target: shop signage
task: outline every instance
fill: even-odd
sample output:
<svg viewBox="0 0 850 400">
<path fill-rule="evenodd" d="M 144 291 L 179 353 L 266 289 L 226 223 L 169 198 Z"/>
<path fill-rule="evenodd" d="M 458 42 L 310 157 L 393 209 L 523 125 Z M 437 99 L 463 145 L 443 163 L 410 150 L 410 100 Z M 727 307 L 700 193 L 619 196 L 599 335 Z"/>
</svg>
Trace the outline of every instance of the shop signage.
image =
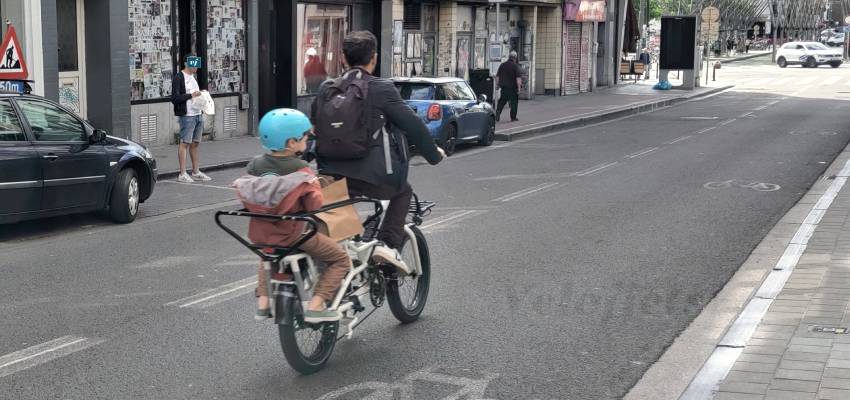
<svg viewBox="0 0 850 400">
<path fill-rule="evenodd" d="M 575 21 L 578 13 L 580 9 L 581 4 L 584 0 L 565 0 L 563 7 L 563 20 L 568 21 Z"/>
<path fill-rule="evenodd" d="M 606 0 L 582 0 L 575 18 L 575 21 L 586 22 L 590 22 L 594 21 L 598 22 L 602 22 L 606 21 Z"/>
<path fill-rule="evenodd" d="M 9 25 L 2 43 L 2 53 L 0 53 L 0 80 L 13 80 L 26 79 L 28 75 L 27 69 L 23 53 L 14 29 L 12 25 Z"/>
</svg>

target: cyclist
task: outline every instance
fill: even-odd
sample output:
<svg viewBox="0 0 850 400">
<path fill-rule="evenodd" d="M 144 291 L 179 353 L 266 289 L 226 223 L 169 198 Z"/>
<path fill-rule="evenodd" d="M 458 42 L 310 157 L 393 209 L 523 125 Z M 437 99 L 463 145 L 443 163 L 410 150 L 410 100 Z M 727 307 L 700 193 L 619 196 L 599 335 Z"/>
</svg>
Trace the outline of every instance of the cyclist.
<svg viewBox="0 0 850 400">
<path fill-rule="evenodd" d="M 444 151 L 436 145 L 424 123 L 404 101 L 391 81 L 373 76 L 377 62 L 377 39 L 370 31 L 355 31 L 346 35 L 342 43 L 343 61 L 348 69 L 338 80 L 324 82 L 311 107 L 311 119 L 316 129 L 315 151 L 320 174 L 347 178 L 349 194 L 390 201 L 377 239 L 383 243 L 375 248 L 372 258 L 377 262 L 394 266 L 404 275 L 412 271 L 403 261 L 398 250 L 403 245 L 405 220 L 413 192 L 407 178 L 409 164 L 408 143 L 415 146 L 420 154 L 432 165 L 438 164 L 445 156 Z M 333 134 L 344 133 L 353 138 L 361 116 L 365 116 L 364 129 L 368 129 L 366 138 L 376 138 L 364 146 L 363 154 L 342 157 L 333 155 L 330 150 L 349 139 L 344 136 L 333 141 L 329 137 Z M 350 108 L 337 108 L 354 115 L 335 115 L 328 103 L 332 101 L 345 102 L 352 85 L 358 85 L 361 94 L 365 93 L 365 102 L 353 104 Z M 343 125 L 342 119 L 349 123 L 338 133 L 331 130 Z M 341 154 L 345 152 L 344 148 L 336 152 Z M 352 143 L 351 148 L 361 144 Z"/>
<path fill-rule="evenodd" d="M 323 196 L 315 173 L 300 156 L 306 151 L 308 137 L 313 128 L 307 116 L 294 109 L 276 109 L 269 112 L 260 120 L 258 129 L 261 145 L 270 152 L 255 157 L 248 165 L 248 176 L 237 179 L 232 186 L 236 188 L 239 198 L 250 211 L 281 215 L 316 210 L 322 207 Z M 324 234 L 317 233 L 298 248 L 312 257 L 327 264 L 327 268 L 321 275 L 304 315 L 305 322 L 316 323 L 339 320 L 341 315 L 336 311 L 326 309 L 326 304 L 333 299 L 350 268 L 351 262 L 347 253 L 339 244 Z M 255 243 L 288 247 L 304 233 L 304 222 L 274 221 L 252 218 L 249 225 L 249 239 Z M 256 293 L 258 304 L 256 319 L 262 320 L 270 317 L 267 277 L 261 262 L 258 274 L 258 287 Z"/>
</svg>

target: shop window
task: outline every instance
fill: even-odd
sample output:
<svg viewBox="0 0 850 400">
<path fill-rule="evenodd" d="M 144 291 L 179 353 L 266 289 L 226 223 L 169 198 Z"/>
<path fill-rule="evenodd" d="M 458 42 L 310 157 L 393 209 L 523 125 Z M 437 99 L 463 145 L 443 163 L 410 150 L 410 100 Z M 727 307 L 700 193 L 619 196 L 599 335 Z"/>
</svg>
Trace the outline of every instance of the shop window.
<svg viewBox="0 0 850 400">
<path fill-rule="evenodd" d="M 61 0 L 56 2 L 57 15 L 63 16 L 57 20 L 58 61 L 58 66 L 59 72 L 74 71 L 79 71 L 78 53 L 77 18 L 76 0 Z"/>
<path fill-rule="evenodd" d="M 129 0 L 129 59 L 131 100 L 138 100 L 168 97 L 171 93 L 171 79 L 174 71 L 172 56 L 172 0 L 162 0 L 155 2 L 140 0 Z M 64 51 L 60 48 L 60 59 Z"/>
<path fill-rule="evenodd" d="M 342 41 L 349 28 L 350 7 L 341 5 L 297 4 L 298 39 L 299 47 L 297 65 L 302 66 L 298 71 L 298 95 L 315 94 L 323 80 L 339 77 L 344 70 L 342 62 Z"/>
<path fill-rule="evenodd" d="M 211 0 L 207 10 L 206 55 L 206 65 L 208 89 L 211 93 L 239 93 L 245 90 L 244 70 L 246 57 L 245 50 L 245 30 L 243 1 L 231 1 Z"/>
<path fill-rule="evenodd" d="M 473 18 L 472 7 L 464 6 L 457 6 L 457 30 L 463 32 L 473 32 Z"/>
</svg>

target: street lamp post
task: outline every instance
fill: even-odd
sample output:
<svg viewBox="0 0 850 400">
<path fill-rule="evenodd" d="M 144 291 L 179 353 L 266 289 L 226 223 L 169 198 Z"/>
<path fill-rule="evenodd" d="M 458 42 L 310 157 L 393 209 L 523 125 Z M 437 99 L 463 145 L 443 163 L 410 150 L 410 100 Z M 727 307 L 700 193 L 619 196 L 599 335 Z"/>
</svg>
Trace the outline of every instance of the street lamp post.
<svg viewBox="0 0 850 400">
<path fill-rule="evenodd" d="M 774 1 L 771 1 L 770 8 L 771 16 L 770 14 L 771 20 L 771 25 L 772 47 L 772 62 L 775 63 L 776 61 L 776 55 L 777 51 L 776 44 L 776 32 L 778 27 L 776 26 L 774 17 L 775 13 L 775 8 L 774 10 L 775 5 Z"/>
</svg>

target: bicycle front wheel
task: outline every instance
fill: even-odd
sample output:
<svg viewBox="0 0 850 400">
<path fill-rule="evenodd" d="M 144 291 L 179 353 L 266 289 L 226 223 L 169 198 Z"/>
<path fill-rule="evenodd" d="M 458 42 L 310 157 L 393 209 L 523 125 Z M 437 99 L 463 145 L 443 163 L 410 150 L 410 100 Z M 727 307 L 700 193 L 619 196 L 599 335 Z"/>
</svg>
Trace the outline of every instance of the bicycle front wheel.
<svg viewBox="0 0 850 400">
<path fill-rule="evenodd" d="M 402 323 L 410 323 L 416 321 L 424 309 L 428 296 L 430 280 L 430 254 L 426 240 L 422 232 L 415 226 L 411 225 L 400 251 L 405 263 L 410 266 L 416 265 L 416 250 L 418 246 L 418 256 L 420 263 L 421 274 L 415 275 L 391 277 L 387 281 L 387 302 L 394 317 Z"/>
<path fill-rule="evenodd" d="M 327 322 L 319 324 L 308 324 L 303 321 L 303 314 L 301 304 L 298 297 L 286 297 L 282 296 L 278 298 L 282 301 L 277 309 L 283 313 L 284 319 L 278 327 L 281 346 L 288 363 L 298 372 L 305 375 L 312 374 L 322 369 L 330 357 L 335 345 L 339 322 Z"/>
</svg>

